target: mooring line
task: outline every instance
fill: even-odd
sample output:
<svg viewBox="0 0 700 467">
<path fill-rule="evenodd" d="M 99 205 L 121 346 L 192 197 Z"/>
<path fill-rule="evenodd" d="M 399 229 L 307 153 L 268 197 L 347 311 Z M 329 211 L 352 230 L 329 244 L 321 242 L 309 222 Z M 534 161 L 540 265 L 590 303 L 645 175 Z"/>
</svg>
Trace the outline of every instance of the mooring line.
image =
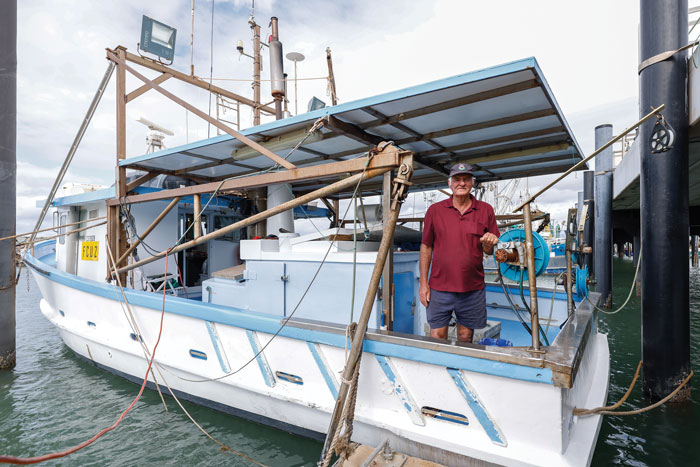
<svg viewBox="0 0 700 467">
<path fill-rule="evenodd" d="M 690 381 L 694 374 L 692 369 L 684 380 L 669 394 L 665 397 L 657 402 L 648 406 L 636 410 L 616 412 L 615 410 L 625 402 L 631 393 L 634 386 L 639 376 L 642 365 L 642 361 L 640 361 L 631 384 L 623 397 L 615 405 L 604 407 L 599 407 L 592 409 L 575 408 L 572 414 L 578 416 L 601 415 L 614 415 L 618 416 L 635 415 L 649 411 L 662 405 L 674 397 Z"/>
<path fill-rule="evenodd" d="M 221 450 L 227 452 L 231 452 L 259 466 L 266 467 L 265 464 L 260 463 L 243 453 L 234 449 L 215 438 L 195 420 L 182 404 L 172 389 L 161 371 L 161 366 L 155 361 L 155 368 L 169 392 L 178 405 L 193 424 L 205 435 L 211 440 L 220 446 Z M 130 318 L 125 314 L 132 330 L 136 333 L 138 342 L 140 343 L 146 357 L 149 358 L 150 352 L 146 344 L 141 337 L 142 334 L 125 294 L 121 281 L 117 274 L 117 280 L 124 303 L 128 311 Z M 111 268 L 113 272 L 116 272 L 116 267 L 111 249 L 111 247 L 107 244 Z M 166 410 L 168 410 L 163 397 L 157 380 L 154 373 L 151 372 L 158 392 L 162 400 Z M 166 258 L 166 267 L 165 271 L 167 274 L 167 255 Z M 124 311 L 123 305 L 120 300 L 120 305 Z M 166 307 L 164 303 L 163 309 Z"/>
</svg>

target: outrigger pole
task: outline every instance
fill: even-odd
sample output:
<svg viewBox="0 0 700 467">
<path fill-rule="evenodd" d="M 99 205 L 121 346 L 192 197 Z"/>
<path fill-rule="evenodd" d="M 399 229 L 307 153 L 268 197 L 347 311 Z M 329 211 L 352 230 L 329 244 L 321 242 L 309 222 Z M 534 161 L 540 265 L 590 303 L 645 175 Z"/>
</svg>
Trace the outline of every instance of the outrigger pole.
<svg viewBox="0 0 700 467">
<path fill-rule="evenodd" d="M 352 340 L 350 352 L 341 379 L 341 383 L 320 459 L 323 464 L 332 445 L 339 426 L 341 416 L 348 401 L 348 394 L 350 387 L 350 382 L 353 378 L 360 361 L 364 338 L 382 274 L 388 255 L 392 248 L 394 233 L 401 206 L 407 195 L 413 170 L 413 156 L 410 152 L 403 156 L 396 178 L 393 179 L 392 198 L 389 215 L 386 221 L 374 268 L 371 276 L 361 314 Z"/>
</svg>

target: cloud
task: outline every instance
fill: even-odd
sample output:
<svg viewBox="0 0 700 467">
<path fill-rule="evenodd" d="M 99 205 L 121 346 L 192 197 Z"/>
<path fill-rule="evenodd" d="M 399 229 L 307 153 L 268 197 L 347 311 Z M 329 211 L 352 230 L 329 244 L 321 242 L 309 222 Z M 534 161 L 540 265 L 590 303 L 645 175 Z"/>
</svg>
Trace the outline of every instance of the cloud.
<svg viewBox="0 0 700 467">
<path fill-rule="evenodd" d="M 301 112 L 313 95 L 327 101 L 325 48 L 332 49 L 338 96 L 344 102 L 530 56 L 536 56 L 553 91 L 585 153 L 592 150 L 593 126 L 612 121 L 617 129 L 636 120 L 638 2 L 630 0 L 611 2 L 604 0 L 584 2 L 538 1 L 469 2 L 442 0 L 329 2 L 325 0 L 294 1 L 258 0 L 255 12 L 264 40 L 270 32 L 268 22 L 272 14 L 280 18 L 280 35 L 285 52 L 300 51 L 307 57 L 298 66 L 298 103 Z M 55 172 L 64 159 L 107 66 L 104 48 L 122 44 L 135 54 L 143 14 L 178 28 L 174 68 L 188 73 L 190 66 L 191 1 L 151 2 L 123 0 L 118 3 L 81 0 L 33 0 L 18 3 L 18 118 L 17 159 L 30 170 L 18 171 L 18 229 L 32 227 L 33 201 L 47 194 L 52 182 L 45 170 Z M 196 2 L 194 29 L 194 73 L 242 95 L 251 96 L 252 60 L 238 55 L 236 41 L 243 40 L 247 53 L 251 51 L 251 31 L 247 22 L 251 4 L 248 0 L 215 1 L 213 36 L 211 2 Z M 143 154 L 147 129 L 134 121 L 141 115 L 177 133 L 165 141 L 171 147 L 216 133 L 209 125 L 152 91 L 129 103 L 127 114 L 127 156 Z M 75 157 L 67 182 L 85 180 L 108 185 L 112 184 L 116 150 L 114 127 L 114 76 Z M 560 216 L 573 201 L 582 181 L 579 175 L 564 180 L 558 196 L 543 195 L 541 204 Z M 165 88 L 208 112 L 210 94 L 172 80 L 163 83 Z M 251 111 L 241 111 L 242 127 L 251 125 Z M 268 82 L 262 82 L 263 100 L 271 100 Z M 126 88 L 133 89 L 142 83 L 129 75 Z M 264 49 L 263 77 L 267 77 L 269 60 Z M 530 180 L 531 191 L 545 181 Z M 293 74 L 292 62 L 285 61 L 286 71 Z M 143 72 L 152 79 L 158 73 Z"/>
</svg>

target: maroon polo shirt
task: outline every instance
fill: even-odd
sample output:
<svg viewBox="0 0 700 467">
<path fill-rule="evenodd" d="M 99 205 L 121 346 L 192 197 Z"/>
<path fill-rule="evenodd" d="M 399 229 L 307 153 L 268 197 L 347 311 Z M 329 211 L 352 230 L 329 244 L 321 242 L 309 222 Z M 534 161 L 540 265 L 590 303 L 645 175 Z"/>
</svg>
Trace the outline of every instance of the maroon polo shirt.
<svg viewBox="0 0 700 467">
<path fill-rule="evenodd" d="M 448 292 L 465 292 L 484 289 L 483 250 L 480 239 L 487 231 L 499 237 L 499 232 L 494 211 L 491 205 L 478 200 L 471 195 L 472 205 L 463 215 L 453 205 L 452 197 L 430 206 L 425 215 L 422 243 L 433 248 L 432 261 L 429 285 L 431 289 Z"/>
</svg>

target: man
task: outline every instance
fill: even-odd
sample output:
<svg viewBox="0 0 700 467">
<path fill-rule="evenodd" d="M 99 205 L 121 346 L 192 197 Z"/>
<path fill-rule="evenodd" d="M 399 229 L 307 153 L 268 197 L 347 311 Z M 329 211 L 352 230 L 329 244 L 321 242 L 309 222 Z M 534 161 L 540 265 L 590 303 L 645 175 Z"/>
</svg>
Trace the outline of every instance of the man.
<svg viewBox="0 0 700 467">
<path fill-rule="evenodd" d="M 491 254 L 498 241 L 499 232 L 492 206 L 473 197 L 470 192 L 474 183 L 473 169 L 469 164 L 457 163 L 451 169 L 448 183 L 452 193 L 451 198 L 431 205 L 425 216 L 422 243 L 420 249 L 420 300 L 426 308 L 432 337 L 446 339 L 448 327 L 454 311 L 458 325 L 457 332 L 459 341 L 472 342 L 473 330 L 486 327 L 486 312 L 483 253 Z"/>
</svg>

